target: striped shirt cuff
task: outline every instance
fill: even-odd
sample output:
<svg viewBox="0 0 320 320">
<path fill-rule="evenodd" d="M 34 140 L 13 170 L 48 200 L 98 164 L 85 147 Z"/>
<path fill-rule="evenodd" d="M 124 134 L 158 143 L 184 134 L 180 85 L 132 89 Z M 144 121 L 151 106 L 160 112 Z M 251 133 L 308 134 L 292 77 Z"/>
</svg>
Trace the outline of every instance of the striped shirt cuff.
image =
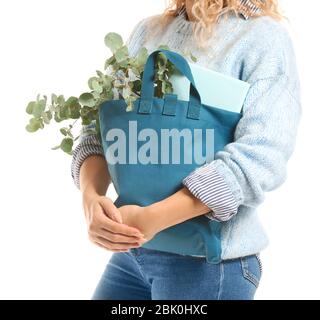
<svg viewBox="0 0 320 320">
<path fill-rule="evenodd" d="M 82 164 L 86 158 L 92 155 L 99 155 L 104 156 L 103 148 L 98 138 L 95 134 L 91 134 L 82 137 L 80 142 L 74 150 L 73 152 L 71 166 L 71 175 L 77 188 L 80 189 L 80 181 L 79 177 L 80 173 L 80 169 Z"/>
<path fill-rule="evenodd" d="M 238 206 L 231 190 L 217 170 L 209 163 L 195 170 L 183 179 L 183 183 L 196 198 L 197 198 L 212 210 L 210 213 L 205 214 L 209 219 L 219 221 L 226 221 L 232 218 L 237 212 Z"/>
</svg>

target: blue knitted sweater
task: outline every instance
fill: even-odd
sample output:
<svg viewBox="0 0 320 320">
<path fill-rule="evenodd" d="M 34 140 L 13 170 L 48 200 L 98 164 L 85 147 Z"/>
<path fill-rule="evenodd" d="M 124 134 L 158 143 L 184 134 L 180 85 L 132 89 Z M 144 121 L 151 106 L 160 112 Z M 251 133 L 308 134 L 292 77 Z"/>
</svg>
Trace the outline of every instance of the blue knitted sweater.
<svg viewBox="0 0 320 320">
<path fill-rule="evenodd" d="M 285 182 L 287 163 L 293 152 L 301 114 L 299 78 L 292 41 L 285 26 L 269 17 L 247 18 L 230 14 L 227 19 L 220 18 L 210 42 L 209 50 L 203 51 L 195 46 L 192 31 L 192 21 L 186 20 L 184 15 L 177 16 L 168 24 L 163 32 L 153 37 L 147 37 L 148 24 L 158 16 L 147 17 L 136 25 L 127 42 L 131 54 L 135 54 L 141 46 L 146 46 L 150 53 L 161 44 L 166 44 L 173 50 L 181 53 L 190 51 L 198 58 L 197 63 L 211 69 L 249 82 L 251 86 L 243 107 L 243 115 L 237 126 L 233 142 L 217 153 L 214 161 L 199 168 L 186 177 L 183 182 L 186 187 L 212 210 L 208 218 L 220 220 L 222 224 L 221 244 L 222 248 L 222 260 L 258 253 L 268 245 L 268 237 L 260 222 L 258 215 L 258 207 L 264 201 L 266 192 L 272 191 Z M 80 142 L 75 150 L 72 162 L 72 176 L 79 189 L 79 171 L 83 160 L 91 154 L 103 154 L 102 146 L 94 135 L 85 135 L 85 127 Z"/>
</svg>

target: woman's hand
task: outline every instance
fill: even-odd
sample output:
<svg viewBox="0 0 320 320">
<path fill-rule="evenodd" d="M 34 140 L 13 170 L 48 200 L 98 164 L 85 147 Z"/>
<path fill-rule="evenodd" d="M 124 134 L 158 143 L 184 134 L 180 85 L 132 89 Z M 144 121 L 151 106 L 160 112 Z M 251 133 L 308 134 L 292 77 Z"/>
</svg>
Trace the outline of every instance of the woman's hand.
<svg viewBox="0 0 320 320">
<path fill-rule="evenodd" d="M 119 208 L 123 222 L 128 225 L 139 229 L 145 237 L 147 241 L 151 240 L 156 234 L 165 229 L 206 213 L 210 212 L 210 209 L 198 199 L 192 195 L 192 193 L 186 188 L 184 187 L 172 195 L 160 201 L 145 207 L 141 207 L 136 205 L 126 205 Z"/>
<path fill-rule="evenodd" d="M 135 205 L 126 205 L 119 208 L 120 213 L 124 224 L 134 227 L 140 230 L 144 237 L 146 242 L 150 240 L 160 231 L 161 231 L 159 227 L 156 219 L 152 219 L 149 210 L 148 212 L 148 207 L 142 207 Z"/>
<path fill-rule="evenodd" d="M 114 252 L 119 252 L 128 251 L 128 249 L 141 246 L 144 241 L 141 232 L 136 228 L 125 224 L 118 209 L 114 206 L 113 202 L 108 198 L 92 192 L 85 192 L 82 197 L 83 199 L 83 206 L 88 229 L 89 240 L 101 247 Z"/>
</svg>

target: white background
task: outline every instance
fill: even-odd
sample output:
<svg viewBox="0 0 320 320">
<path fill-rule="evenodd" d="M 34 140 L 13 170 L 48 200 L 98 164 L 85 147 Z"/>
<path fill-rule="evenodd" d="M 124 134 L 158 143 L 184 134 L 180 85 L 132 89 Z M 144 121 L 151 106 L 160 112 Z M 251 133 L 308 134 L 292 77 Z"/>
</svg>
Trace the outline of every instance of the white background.
<svg viewBox="0 0 320 320">
<path fill-rule="evenodd" d="M 33 134 L 27 133 L 24 128 L 29 118 L 25 112 L 27 102 L 34 99 L 38 93 L 49 95 L 53 92 L 67 96 L 76 95 L 87 90 L 87 79 L 94 74 L 96 69 L 102 70 L 104 61 L 110 54 L 103 42 L 106 33 L 112 31 L 119 32 L 125 40 L 135 24 L 144 17 L 162 12 L 165 1 L 138 0 L 134 1 L 34 0 L 24 1 L 1 1 L 0 40 L 1 121 L 0 214 L 0 299 L 89 299 L 110 256 L 109 252 L 94 245 L 88 240 L 80 193 L 73 183 L 70 172 L 71 157 L 59 151 L 49 149 L 61 141 L 58 130 L 63 124 L 46 128 Z M 286 14 L 290 20 L 289 26 L 295 43 L 303 91 L 303 115 L 295 152 L 289 162 L 287 181 L 278 189 L 269 194 L 259 211 L 270 238 L 270 246 L 262 254 L 264 273 L 255 299 L 320 299 L 320 254 L 318 246 L 320 240 L 319 175 L 318 129 L 320 116 L 319 90 L 320 53 L 317 32 L 320 28 L 318 16 L 320 5 L 318 0 L 296 1 L 281 1 Z"/>
</svg>

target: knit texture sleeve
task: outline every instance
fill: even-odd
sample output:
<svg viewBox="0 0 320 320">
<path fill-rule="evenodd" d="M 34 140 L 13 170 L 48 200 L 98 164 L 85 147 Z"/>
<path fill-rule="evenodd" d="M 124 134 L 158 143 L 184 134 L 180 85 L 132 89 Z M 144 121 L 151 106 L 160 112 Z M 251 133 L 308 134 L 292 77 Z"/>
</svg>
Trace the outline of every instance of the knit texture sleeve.
<svg viewBox="0 0 320 320">
<path fill-rule="evenodd" d="M 227 144 L 224 149 L 216 153 L 215 160 L 206 165 L 199 168 L 186 177 L 183 182 L 193 194 L 208 206 L 213 211 L 205 216 L 221 221 L 226 221 L 236 214 L 240 205 L 255 207 L 262 203 L 265 197 L 265 192 L 273 190 L 278 187 L 286 180 L 286 164 L 294 149 L 298 125 L 301 112 L 301 107 L 295 92 L 289 91 L 291 79 L 285 74 L 272 78 L 260 79 L 252 85 L 246 101 L 243 114 L 236 128 L 234 142 Z"/>
<path fill-rule="evenodd" d="M 242 70 L 243 80 L 248 81 L 251 85 L 242 110 L 242 117 L 237 125 L 234 135 L 234 140 L 216 153 L 213 161 L 193 171 L 183 181 L 183 183 L 192 193 L 212 210 L 205 216 L 220 221 L 226 221 L 232 218 L 239 210 L 240 205 L 251 207 L 256 207 L 264 201 L 266 192 L 273 190 L 278 187 L 285 181 L 287 173 L 286 165 L 294 149 L 298 127 L 302 111 L 300 101 L 300 84 L 293 46 L 291 39 L 286 30 L 273 23 L 276 28 L 274 33 L 269 30 L 256 30 L 252 28 L 253 32 L 260 32 L 260 37 L 255 34 L 251 37 L 252 43 L 245 44 L 251 48 L 243 53 Z M 276 36 L 270 38 L 270 32 Z"/>
</svg>

